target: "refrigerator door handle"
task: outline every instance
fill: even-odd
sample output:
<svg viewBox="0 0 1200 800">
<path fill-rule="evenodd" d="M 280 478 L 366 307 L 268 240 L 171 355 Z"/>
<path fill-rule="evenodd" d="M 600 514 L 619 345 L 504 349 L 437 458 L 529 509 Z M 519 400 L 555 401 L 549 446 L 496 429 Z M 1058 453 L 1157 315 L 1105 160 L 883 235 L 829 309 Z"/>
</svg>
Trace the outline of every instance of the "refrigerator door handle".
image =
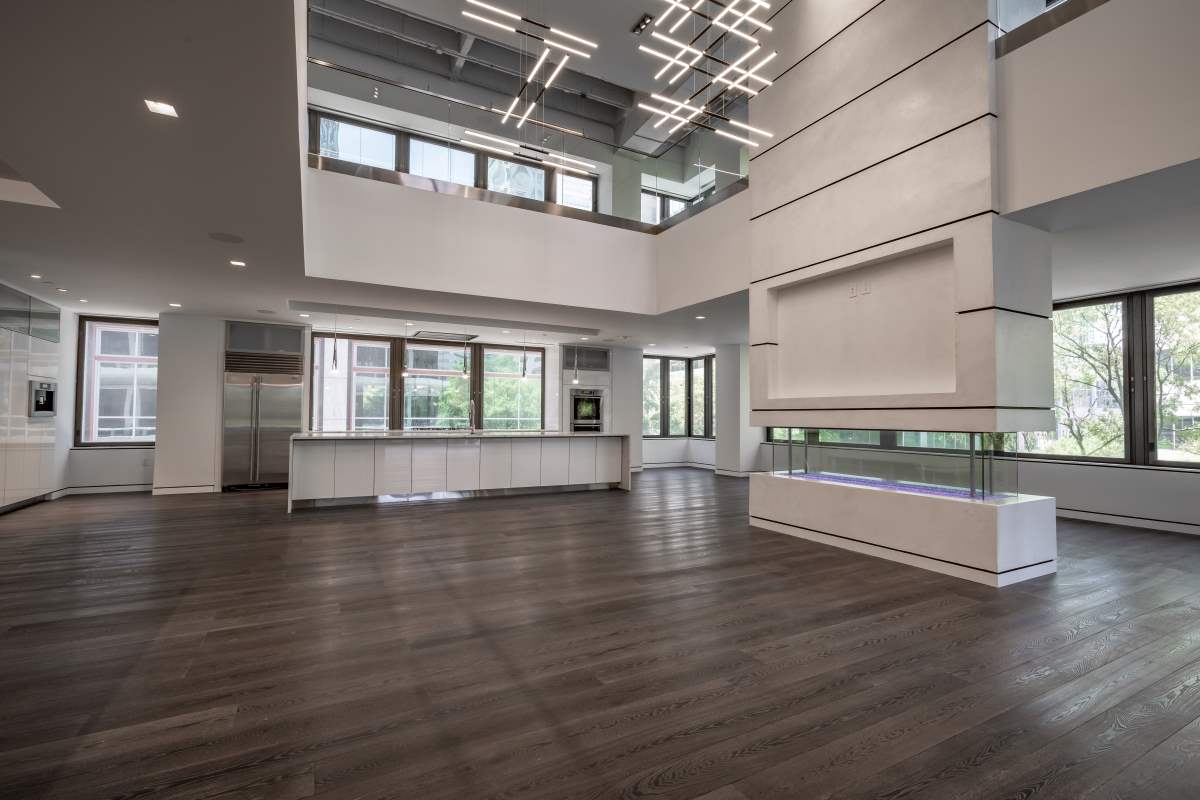
<svg viewBox="0 0 1200 800">
<path fill-rule="evenodd" d="M 260 388 L 261 378 L 256 376 L 252 379 L 251 392 L 251 437 L 250 460 L 250 481 L 256 484 L 259 480 L 259 455 L 261 444 L 260 395 Z"/>
</svg>

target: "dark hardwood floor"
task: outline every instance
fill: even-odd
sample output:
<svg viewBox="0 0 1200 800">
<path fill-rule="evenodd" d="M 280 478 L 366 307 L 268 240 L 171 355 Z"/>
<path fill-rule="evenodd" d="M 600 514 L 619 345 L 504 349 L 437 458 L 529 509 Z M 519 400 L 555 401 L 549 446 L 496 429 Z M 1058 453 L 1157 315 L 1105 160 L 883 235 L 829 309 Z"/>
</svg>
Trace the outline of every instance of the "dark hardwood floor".
<svg viewBox="0 0 1200 800">
<path fill-rule="evenodd" d="M 285 513 L 280 493 L 160 497 L 137 495 L 75 497 L 0 516 L 0 797 L 26 800 L 112 798 L 249 799 L 680 798 L 1200 798 L 1200 538 L 1060 521 L 1060 574 L 1000 591 L 748 527 L 746 482 L 684 469 L 638 476 L 634 493 L 605 492 Z"/>
</svg>

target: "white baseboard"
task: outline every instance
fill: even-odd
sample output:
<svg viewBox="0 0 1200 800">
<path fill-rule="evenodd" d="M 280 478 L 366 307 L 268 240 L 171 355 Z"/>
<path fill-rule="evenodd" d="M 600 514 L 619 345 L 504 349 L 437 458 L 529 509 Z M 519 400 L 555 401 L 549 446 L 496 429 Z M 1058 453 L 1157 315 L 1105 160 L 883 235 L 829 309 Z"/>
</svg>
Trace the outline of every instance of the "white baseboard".
<svg viewBox="0 0 1200 800">
<path fill-rule="evenodd" d="M 75 495 L 142 492 L 149 492 L 153 489 L 151 484 L 131 484 L 129 485 L 93 486 L 77 487 L 67 487 L 50 494 L 48 499 L 53 500 L 63 497 Z"/>
<path fill-rule="evenodd" d="M 152 494 L 156 496 L 163 495 L 190 494 L 211 493 L 215 493 L 220 490 L 212 485 L 203 485 L 199 486 L 169 487 L 153 488 Z"/>
<path fill-rule="evenodd" d="M 1057 512 L 1058 517 L 1064 518 L 1141 528 L 1151 530 L 1200 535 L 1200 525 L 1195 525 L 1134 517 L 1090 512 L 1075 510 L 1066 510 L 1059 508 Z"/>
<path fill-rule="evenodd" d="M 690 468 L 714 471 L 715 467 L 712 465 L 693 462 L 644 462 L 644 469 L 681 468 Z"/>
<path fill-rule="evenodd" d="M 714 470 L 716 475 L 721 476 L 740 478 L 747 478 L 751 475 L 761 471 L 762 470 L 740 471 L 733 471 L 718 468 Z"/>
</svg>

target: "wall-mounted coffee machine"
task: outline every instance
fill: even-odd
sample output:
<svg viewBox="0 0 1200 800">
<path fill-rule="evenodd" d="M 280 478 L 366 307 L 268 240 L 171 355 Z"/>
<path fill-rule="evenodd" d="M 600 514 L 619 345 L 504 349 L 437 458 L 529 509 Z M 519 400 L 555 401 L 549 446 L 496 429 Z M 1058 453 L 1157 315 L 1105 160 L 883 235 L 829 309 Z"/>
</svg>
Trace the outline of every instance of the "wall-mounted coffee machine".
<svg viewBox="0 0 1200 800">
<path fill-rule="evenodd" d="M 29 417 L 56 417 L 57 382 L 38 379 L 29 380 Z"/>
<path fill-rule="evenodd" d="M 571 430 L 575 432 L 603 432 L 603 408 L 605 391 L 600 389 L 571 388 Z"/>
</svg>

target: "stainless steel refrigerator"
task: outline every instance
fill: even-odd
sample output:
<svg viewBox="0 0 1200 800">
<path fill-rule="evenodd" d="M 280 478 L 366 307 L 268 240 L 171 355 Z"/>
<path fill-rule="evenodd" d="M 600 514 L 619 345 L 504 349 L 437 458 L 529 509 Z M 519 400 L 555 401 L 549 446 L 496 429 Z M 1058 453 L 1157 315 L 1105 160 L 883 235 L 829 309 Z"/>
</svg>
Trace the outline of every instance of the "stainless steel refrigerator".
<svg viewBox="0 0 1200 800">
<path fill-rule="evenodd" d="M 226 372 L 224 382 L 223 462 L 222 485 L 227 488 L 236 488 L 283 485 L 288 482 L 290 437 L 301 430 L 303 380 L 300 374 L 275 374 Z"/>
</svg>

